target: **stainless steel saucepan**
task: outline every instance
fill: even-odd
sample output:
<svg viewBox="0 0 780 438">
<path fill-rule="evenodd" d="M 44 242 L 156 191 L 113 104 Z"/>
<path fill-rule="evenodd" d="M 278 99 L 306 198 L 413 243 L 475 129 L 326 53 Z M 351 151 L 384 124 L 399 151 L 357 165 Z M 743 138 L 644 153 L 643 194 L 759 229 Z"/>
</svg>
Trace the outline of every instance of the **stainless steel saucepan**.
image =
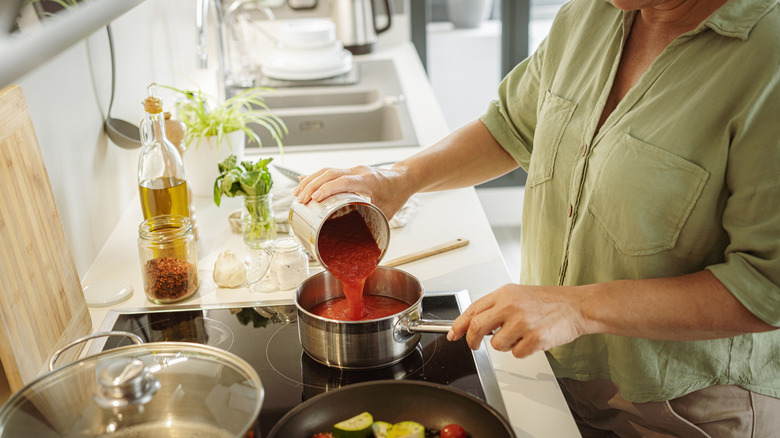
<svg viewBox="0 0 780 438">
<path fill-rule="evenodd" d="M 397 363 L 413 351 L 419 342 L 422 333 L 447 333 L 454 321 L 444 320 L 421 320 L 423 292 L 422 283 L 412 275 L 399 269 L 380 266 L 366 280 L 364 295 L 376 295 L 392 297 L 410 305 L 406 310 L 387 317 L 361 321 L 339 321 L 314 315 L 310 310 L 321 302 L 344 296 L 340 281 L 327 271 L 311 276 L 298 287 L 295 296 L 298 318 L 299 339 L 305 352 L 316 361 L 329 366 L 347 369 L 363 369 L 384 367 Z"/>
</svg>

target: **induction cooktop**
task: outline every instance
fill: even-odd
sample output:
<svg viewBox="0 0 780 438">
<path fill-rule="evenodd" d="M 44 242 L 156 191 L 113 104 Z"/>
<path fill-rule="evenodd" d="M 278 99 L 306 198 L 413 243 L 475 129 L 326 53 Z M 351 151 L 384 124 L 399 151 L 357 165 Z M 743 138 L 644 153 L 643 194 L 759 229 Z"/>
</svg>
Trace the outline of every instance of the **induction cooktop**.
<svg viewBox="0 0 780 438">
<path fill-rule="evenodd" d="M 263 301 L 215 306 L 170 306 L 117 310 L 110 310 L 99 331 L 123 331 L 137 334 L 146 342 L 176 341 L 202 343 L 230 351 L 248 362 L 259 374 L 265 393 L 258 424 L 261 436 L 265 435 L 282 416 L 299 404 L 318 394 L 353 383 L 375 380 L 396 379 L 422 380 L 447 385 L 464 391 L 487 402 L 506 417 L 506 412 L 486 347 L 482 345 L 478 350 L 472 351 L 463 339 L 453 342 L 447 341 L 445 335 L 424 333 L 417 347 L 400 362 L 386 367 L 367 370 L 347 370 L 329 367 L 313 360 L 303 350 L 299 341 L 296 318 L 297 314 L 293 301 Z M 425 292 L 422 302 L 422 319 L 453 320 L 470 304 L 468 291 Z M 88 355 L 132 343 L 127 337 L 98 338 L 91 346 Z"/>
</svg>

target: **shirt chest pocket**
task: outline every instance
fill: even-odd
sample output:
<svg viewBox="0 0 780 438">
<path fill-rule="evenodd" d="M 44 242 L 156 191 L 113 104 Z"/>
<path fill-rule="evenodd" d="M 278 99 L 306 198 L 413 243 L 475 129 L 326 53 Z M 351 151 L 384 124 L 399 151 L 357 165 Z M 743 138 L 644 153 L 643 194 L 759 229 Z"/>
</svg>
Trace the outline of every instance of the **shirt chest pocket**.
<svg viewBox="0 0 780 438">
<path fill-rule="evenodd" d="M 532 187 L 552 179 L 555 161 L 563 134 L 571 119 L 577 104 L 546 91 L 543 103 L 538 115 L 537 124 L 534 136 L 533 150 L 529 164 L 527 186 Z"/>
<path fill-rule="evenodd" d="M 709 177 L 709 172 L 695 164 L 662 149 L 634 138 L 626 134 L 620 143 L 616 144 L 606 157 L 596 176 L 595 185 L 588 207 L 588 212 L 600 226 L 601 230 L 622 255 L 649 255 L 673 248 L 683 226 L 700 196 Z"/>
</svg>

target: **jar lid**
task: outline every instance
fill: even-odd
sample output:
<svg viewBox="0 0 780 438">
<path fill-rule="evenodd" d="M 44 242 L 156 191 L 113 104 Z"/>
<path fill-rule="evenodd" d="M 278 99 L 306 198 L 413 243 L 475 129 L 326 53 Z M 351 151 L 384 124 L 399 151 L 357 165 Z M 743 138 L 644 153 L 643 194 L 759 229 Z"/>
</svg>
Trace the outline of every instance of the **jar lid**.
<svg viewBox="0 0 780 438">
<path fill-rule="evenodd" d="M 92 437 L 112 433 L 116 436 L 167 436 L 172 429 L 183 436 L 195 436 L 197 432 L 213 430 L 232 436 L 245 436 L 259 414 L 264 394 L 257 372 L 244 360 L 226 351 L 206 345 L 178 342 L 166 342 L 126 346 L 106 351 L 69 364 L 40 377 L 12 396 L 0 411 L 0 437 L 34 436 L 47 437 Z"/>
<path fill-rule="evenodd" d="M 91 284 L 83 287 L 83 291 L 88 307 L 105 307 L 113 305 L 123 301 L 131 295 L 133 291 L 132 285 L 128 282 L 117 280 L 108 280 Z"/>
<path fill-rule="evenodd" d="M 279 252 L 294 252 L 299 250 L 302 248 L 299 242 L 295 238 L 291 237 L 281 237 L 276 240 L 275 244 L 274 251 Z"/>
</svg>

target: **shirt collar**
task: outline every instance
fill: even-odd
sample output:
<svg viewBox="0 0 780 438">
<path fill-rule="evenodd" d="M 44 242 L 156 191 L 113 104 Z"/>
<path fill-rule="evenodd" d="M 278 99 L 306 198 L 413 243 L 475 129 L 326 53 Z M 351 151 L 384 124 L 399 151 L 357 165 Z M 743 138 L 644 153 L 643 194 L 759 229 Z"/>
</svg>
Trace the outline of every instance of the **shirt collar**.
<svg viewBox="0 0 780 438">
<path fill-rule="evenodd" d="M 708 28 L 724 36 L 739 38 L 743 40 L 747 40 L 750 32 L 761 18 L 777 5 L 780 0 L 730 0 L 707 18 L 695 29 L 691 33 L 695 34 L 702 32 Z M 611 4 L 611 0 L 604 0 L 607 2 Z"/>
<path fill-rule="evenodd" d="M 696 33 L 702 32 L 705 28 L 709 28 L 722 35 L 747 40 L 751 31 L 762 17 L 768 13 L 771 9 L 777 6 L 779 0 L 730 0 L 701 23 L 693 32 Z"/>
</svg>

